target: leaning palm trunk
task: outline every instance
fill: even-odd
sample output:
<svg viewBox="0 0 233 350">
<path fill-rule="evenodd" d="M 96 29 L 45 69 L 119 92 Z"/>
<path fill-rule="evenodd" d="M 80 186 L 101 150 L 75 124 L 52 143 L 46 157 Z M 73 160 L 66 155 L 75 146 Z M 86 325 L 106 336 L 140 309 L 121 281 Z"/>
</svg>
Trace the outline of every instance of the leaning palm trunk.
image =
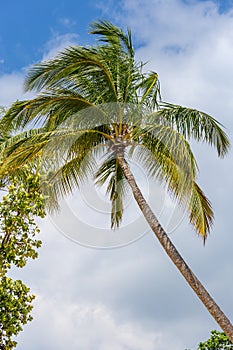
<svg viewBox="0 0 233 350">
<path fill-rule="evenodd" d="M 202 302 L 221 328 L 233 343 L 233 326 L 230 321 L 216 303 L 189 267 L 179 253 L 171 241 L 143 196 L 126 161 L 124 157 L 124 154 L 120 152 L 118 155 L 118 160 L 121 168 L 132 190 L 135 199 L 150 227 L 156 236 L 168 255 L 186 280 L 190 286 Z"/>
</svg>

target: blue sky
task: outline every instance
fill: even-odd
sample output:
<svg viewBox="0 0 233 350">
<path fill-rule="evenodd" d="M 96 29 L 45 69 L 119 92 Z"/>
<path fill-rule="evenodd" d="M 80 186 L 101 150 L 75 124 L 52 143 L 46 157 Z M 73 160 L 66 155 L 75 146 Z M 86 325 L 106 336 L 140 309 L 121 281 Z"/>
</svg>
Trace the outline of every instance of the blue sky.
<svg viewBox="0 0 233 350">
<path fill-rule="evenodd" d="M 23 1 L 13 1 L 5 2 L 1 9 L 0 20 L 0 47 L 1 59 L 5 59 L 1 67 L 2 72 L 8 72 L 28 65 L 35 61 L 41 59 L 41 55 L 44 47 L 49 39 L 52 39 L 54 35 L 62 35 L 68 33 L 73 32 L 79 35 L 82 42 L 86 42 L 88 23 L 102 16 L 102 10 L 98 9 L 97 2 L 93 1 L 58 1 L 54 0 L 46 1 L 36 1 L 34 2 L 25 0 Z"/>
<path fill-rule="evenodd" d="M 80 233 L 91 230 L 91 224 L 84 223 L 79 210 L 74 225 L 70 222 L 72 210 L 83 209 L 83 202 L 77 202 L 75 208 L 58 217 L 49 217 L 40 224 L 43 243 L 38 260 L 29 263 L 28 268 L 13 272 L 14 278 L 22 278 L 37 296 L 33 313 L 34 319 L 19 336 L 17 350 L 31 350 L 33 345 L 33 350 L 93 350 L 168 350 L 195 349 L 199 341 L 207 339 L 211 330 L 218 327 L 169 261 L 150 231 L 146 230 L 141 216 L 136 229 L 146 233 L 141 239 L 120 249 L 99 250 L 87 248 L 66 238 L 74 227 Z M 90 44 L 92 39 L 87 34 L 89 23 L 100 18 L 106 18 L 123 27 L 130 26 L 133 32 L 137 59 L 149 62 L 146 69 L 158 71 L 164 100 L 200 109 L 212 115 L 223 123 L 233 144 L 233 98 L 233 5 L 233 1 L 157 0 L 122 0 L 117 3 L 113 0 L 99 1 L 26 1 L 10 0 L 1 4 L 0 19 L 0 105 L 8 106 L 15 100 L 30 97 L 23 92 L 23 81 L 27 70 L 33 63 L 52 56 L 58 51 L 70 44 Z M 164 214 L 160 218 L 164 226 L 171 229 L 170 234 L 173 241 L 194 271 L 229 317 L 233 320 L 232 229 L 231 223 L 233 183 L 232 179 L 233 165 L 232 150 L 226 159 L 218 160 L 214 151 L 209 147 L 193 145 L 200 169 L 198 181 L 212 202 L 215 213 L 215 225 L 205 247 L 195 234 L 185 217 L 177 214 L 173 223 L 170 219 L 173 209 L 171 202 L 153 183 L 144 179 L 152 206 L 156 210 L 155 198 L 160 198 Z M 85 188 L 83 194 L 85 200 L 94 203 L 94 193 Z M 127 234 L 135 234 L 135 225 L 130 223 L 127 227 Z M 111 240 L 115 238 L 110 231 L 106 231 Z M 100 194 L 100 201 L 104 202 Z"/>
<path fill-rule="evenodd" d="M 79 44 L 84 44 L 92 40 L 87 34 L 89 23 L 100 18 L 108 18 L 117 22 L 118 17 L 123 8 L 120 0 L 117 5 L 111 1 L 95 1 L 91 0 L 83 1 L 58 1 L 54 0 L 46 1 L 45 0 L 33 2 L 27 0 L 19 1 L 15 0 L 6 2 L 1 8 L 0 19 L 0 72 L 5 73 L 25 67 L 41 59 L 42 53 L 46 47 L 46 43 L 51 40 L 56 36 L 74 33 L 79 36 Z M 219 13 L 221 13 L 229 10 L 233 4 L 233 0 L 226 0 L 224 1 L 216 0 L 212 2 L 217 5 Z M 182 1 L 187 4 L 192 4 L 198 2 L 191 0 Z M 209 2 L 206 0 L 200 0 L 200 2 Z"/>
</svg>

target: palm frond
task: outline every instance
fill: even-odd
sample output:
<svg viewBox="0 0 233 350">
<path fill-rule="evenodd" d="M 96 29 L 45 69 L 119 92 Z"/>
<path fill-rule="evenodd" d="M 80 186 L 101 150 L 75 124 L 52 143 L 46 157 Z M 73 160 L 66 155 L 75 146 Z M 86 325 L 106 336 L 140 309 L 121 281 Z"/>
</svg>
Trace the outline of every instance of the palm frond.
<svg viewBox="0 0 233 350">
<path fill-rule="evenodd" d="M 144 104 L 150 111 L 154 111 L 155 107 L 158 107 L 158 102 L 161 98 L 160 90 L 160 86 L 158 78 L 158 74 L 155 72 L 150 72 L 150 74 L 146 75 L 144 74 L 142 77 L 142 81 L 137 85 L 137 89 L 139 89 L 139 93 L 142 95 L 139 101 L 139 105 L 140 105 Z"/>
<path fill-rule="evenodd" d="M 197 164 L 188 141 L 178 132 L 169 126 L 166 126 L 159 124 L 155 121 L 152 124 L 150 119 L 147 119 L 145 124 L 143 123 L 140 125 L 135 127 L 132 134 L 132 138 L 136 144 L 142 145 L 145 147 L 157 157 L 158 162 L 161 156 L 161 162 L 163 157 L 168 158 L 173 162 L 183 169 L 186 174 L 192 178 L 196 176 L 197 168 Z"/>
<path fill-rule="evenodd" d="M 66 160 L 60 167 L 53 161 L 52 163 L 51 161 L 45 165 L 46 161 L 44 161 L 43 165 L 45 169 L 49 170 L 46 178 L 47 186 L 44 190 L 45 197 L 49 199 L 46 202 L 46 206 L 50 211 L 57 210 L 57 204 L 60 199 L 74 192 L 75 189 L 79 188 L 80 184 L 86 180 L 92 173 L 96 171 L 96 163 L 94 158 L 88 149 L 85 153 L 77 155 L 78 156 Z M 53 202 L 49 196 L 50 192 L 52 192 L 56 199 L 55 204 L 55 208 Z M 48 165 L 50 165 L 50 170 L 48 169 Z M 51 166 L 53 163 L 53 167 Z"/>
<path fill-rule="evenodd" d="M 165 152 L 156 150 L 152 148 L 151 151 L 147 146 L 138 145 L 132 154 L 130 151 L 128 155 L 134 159 L 142 165 L 149 177 L 159 180 L 162 185 L 167 188 L 170 193 L 180 202 L 190 191 L 192 184 L 193 174 L 190 174 L 190 168 L 187 172 L 187 166 L 183 167 L 173 159 L 170 156 L 169 152 Z"/>
<path fill-rule="evenodd" d="M 161 121 L 164 125 L 168 125 L 174 128 L 186 138 L 188 139 L 193 138 L 198 141 L 203 141 L 208 143 L 213 146 L 217 149 L 218 156 L 222 157 L 228 152 L 230 144 L 229 140 L 226 134 L 223 130 L 223 126 L 216 120 L 212 117 L 206 113 L 199 111 L 195 109 L 184 107 L 166 103 L 162 105 L 163 108 L 158 112 L 160 116 Z"/>
<path fill-rule="evenodd" d="M 187 210 L 189 214 L 190 222 L 194 227 L 196 232 L 205 240 L 212 226 L 214 215 L 209 201 L 195 181 L 195 177 L 187 174 L 186 169 L 182 169 L 179 164 L 175 163 L 170 156 L 169 153 L 162 151 L 159 156 L 157 152 L 151 153 L 147 147 L 141 146 L 137 146 L 135 150 L 129 153 L 129 155 L 141 163 L 144 169 L 147 171 L 148 175 L 152 176 L 158 180 L 168 191 L 175 200 L 182 206 L 184 210 Z"/>
<path fill-rule="evenodd" d="M 14 171 L 26 163 L 30 158 L 30 160 L 36 157 L 43 148 L 47 143 L 51 136 L 52 132 L 47 132 L 42 128 L 36 129 L 27 130 L 9 138 L 4 142 L 0 146 L 0 150 L 1 158 L 3 161 L 1 165 L 0 173 L 8 171 Z"/>
<path fill-rule="evenodd" d="M 123 44 L 125 48 L 127 53 L 130 57 L 134 58 L 134 51 L 132 43 L 132 37 L 131 32 L 129 28 L 127 30 L 127 34 L 126 34 L 119 28 L 114 25 L 110 22 L 106 20 L 101 20 L 97 22 L 93 22 L 90 26 L 90 34 L 95 34 L 100 36 L 99 40 L 108 44 L 111 44 L 119 46 L 122 51 L 122 44 Z"/>
<path fill-rule="evenodd" d="M 194 227 L 197 233 L 203 237 L 204 242 L 204 244 L 207 237 L 207 235 L 210 231 L 212 224 L 213 224 L 214 216 L 210 201 L 208 199 L 198 185 L 194 182 L 193 184 L 189 202 L 188 204 L 188 208 L 187 208 L 190 214 L 190 222 Z"/>
<path fill-rule="evenodd" d="M 1 144 L 0 151 L 4 161 L 1 167 L 1 171 L 5 172 L 7 169 L 13 171 L 25 164 L 25 163 L 30 162 L 38 157 L 42 157 L 45 163 L 51 160 L 58 165 L 66 161 L 68 157 L 74 156 L 75 152 L 80 153 L 80 157 L 85 155 L 88 150 L 95 147 L 99 144 L 105 144 L 106 141 L 103 135 L 103 133 L 98 130 L 86 130 L 58 129 L 49 131 L 45 128 L 35 129 L 27 130 L 8 139 L 8 140 Z"/>
<path fill-rule="evenodd" d="M 118 228 L 122 220 L 123 211 L 124 209 L 123 202 L 128 186 L 128 184 L 121 168 L 119 165 L 118 160 L 115 154 L 112 154 L 105 160 L 99 168 L 95 175 L 96 180 L 96 184 L 101 186 L 107 183 L 106 195 L 108 193 L 112 204 L 111 215 L 111 228 Z"/>
<path fill-rule="evenodd" d="M 156 124 L 152 125 L 145 125 L 140 127 L 136 127 L 134 131 L 133 136 L 136 144 L 130 147 L 129 156 L 137 160 L 143 167 L 149 176 L 158 180 L 166 187 L 171 194 L 180 204 L 186 201 L 192 190 L 193 184 L 196 178 L 197 172 L 197 164 L 188 142 L 182 135 L 175 130 L 167 126 Z"/>
<path fill-rule="evenodd" d="M 56 137 L 46 148 L 46 152 L 44 154 L 44 168 L 49 171 L 50 175 L 47 181 L 52 191 L 55 195 L 58 202 L 60 198 L 62 198 L 71 193 L 83 183 L 89 176 L 93 176 L 97 168 L 96 157 L 97 151 L 102 149 L 105 145 L 106 140 L 98 130 L 87 130 L 79 133 L 75 131 L 73 136 L 70 135 L 67 142 L 67 137 L 63 138 L 64 142 L 62 146 L 61 143 Z M 49 209 L 53 211 L 53 203 L 47 201 Z M 53 167 L 50 167 L 51 159 L 53 163 Z"/>
<path fill-rule="evenodd" d="M 43 95 L 31 100 L 21 101 L 15 102 L 8 110 L 5 115 L 2 119 L 2 124 L 4 125 L 4 129 L 12 131 L 16 130 L 23 129 L 30 123 L 31 126 L 46 126 L 51 129 L 55 128 L 62 122 L 67 118 L 80 111 L 93 105 L 79 96 L 60 95 L 56 95 L 48 96 Z"/>
<path fill-rule="evenodd" d="M 79 46 L 67 48 L 54 58 L 35 65 L 31 68 L 25 80 L 25 90 L 28 91 L 34 90 L 39 91 L 48 90 L 58 87 L 68 88 L 72 87 L 81 95 L 85 98 L 93 101 L 105 92 L 105 97 L 108 97 L 110 103 L 111 102 L 116 101 L 116 93 L 113 79 L 106 60 L 102 53 L 97 49 L 89 47 L 89 48 Z"/>
<path fill-rule="evenodd" d="M 2 130 L 6 133 L 11 133 L 17 130 L 21 129 L 21 125 L 24 126 L 28 121 L 28 113 L 27 113 L 23 113 L 21 112 L 25 110 L 25 112 L 26 112 L 26 108 L 25 107 L 28 105 L 30 100 L 27 100 L 23 101 L 17 101 L 13 103 L 3 116 L 0 122 Z"/>
</svg>

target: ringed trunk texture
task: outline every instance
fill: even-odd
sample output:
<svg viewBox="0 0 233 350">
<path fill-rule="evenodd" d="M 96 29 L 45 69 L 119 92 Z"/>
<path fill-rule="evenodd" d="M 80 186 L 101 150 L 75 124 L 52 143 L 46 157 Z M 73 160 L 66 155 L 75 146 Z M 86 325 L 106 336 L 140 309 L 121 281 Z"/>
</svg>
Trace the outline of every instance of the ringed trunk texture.
<svg viewBox="0 0 233 350">
<path fill-rule="evenodd" d="M 205 306 L 209 312 L 224 332 L 229 338 L 233 343 L 233 326 L 229 320 L 204 287 L 186 263 L 175 247 L 162 227 L 143 196 L 125 159 L 124 158 L 123 152 L 118 154 L 118 160 L 124 174 L 132 190 L 135 199 L 149 225 L 163 247 L 168 255 L 179 270 L 190 286 Z"/>
</svg>

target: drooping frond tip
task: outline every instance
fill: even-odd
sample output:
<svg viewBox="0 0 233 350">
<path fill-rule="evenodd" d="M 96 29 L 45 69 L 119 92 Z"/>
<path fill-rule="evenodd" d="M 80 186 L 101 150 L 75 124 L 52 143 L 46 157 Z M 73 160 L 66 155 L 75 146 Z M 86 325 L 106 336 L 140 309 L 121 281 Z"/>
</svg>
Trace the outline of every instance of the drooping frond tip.
<svg viewBox="0 0 233 350">
<path fill-rule="evenodd" d="M 188 210 L 190 215 L 190 223 L 194 226 L 195 230 L 203 239 L 204 243 L 205 243 L 208 233 L 209 233 L 213 223 L 214 217 L 214 215 L 211 204 L 210 202 L 201 189 L 196 183 L 193 183 L 193 186 L 188 206 Z"/>
<path fill-rule="evenodd" d="M 228 152 L 230 147 L 230 143 L 228 137 L 223 129 L 223 125 L 215 119 L 206 113 L 199 111 L 195 109 L 172 104 L 162 102 L 164 103 L 160 103 L 160 108 L 161 120 L 165 125 L 169 125 L 177 129 L 185 138 L 189 139 L 193 138 L 199 142 L 202 141 L 207 143 L 215 148 L 216 148 L 219 157 L 224 157 Z"/>
<path fill-rule="evenodd" d="M 118 160 L 114 154 L 111 154 L 102 164 L 99 168 L 95 175 L 96 184 L 102 186 L 103 184 L 107 184 L 106 193 L 109 197 L 111 202 L 111 229 L 118 229 L 122 220 L 124 208 L 123 202 L 127 192 L 128 184 L 126 180 L 123 172 L 119 164 Z"/>
</svg>

